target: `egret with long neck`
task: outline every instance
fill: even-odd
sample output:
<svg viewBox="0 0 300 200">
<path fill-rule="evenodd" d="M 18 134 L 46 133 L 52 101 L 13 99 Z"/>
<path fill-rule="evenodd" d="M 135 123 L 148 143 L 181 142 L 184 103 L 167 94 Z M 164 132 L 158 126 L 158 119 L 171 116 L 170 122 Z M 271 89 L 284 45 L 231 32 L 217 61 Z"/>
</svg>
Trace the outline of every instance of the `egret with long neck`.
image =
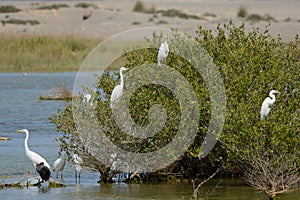
<svg viewBox="0 0 300 200">
<path fill-rule="evenodd" d="M 123 73 L 122 72 L 128 69 L 124 67 L 121 67 L 120 72 L 119 70 L 120 78 L 120 84 L 115 86 L 112 92 L 110 100 L 110 107 L 112 108 L 114 103 L 118 102 L 120 98 L 122 95 L 122 93 L 124 85 Z"/>
<path fill-rule="evenodd" d="M 269 97 L 266 97 L 261 107 L 260 116 L 260 120 L 264 120 L 268 115 L 271 110 L 271 109 L 270 105 L 271 106 L 275 103 L 276 99 L 275 94 L 279 93 L 281 93 L 275 90 L 271 90 L 269 93 Z"/>
<path fill-rule="evenodd" d="M 48 163 L 43 157 L 36 153 L 30 150 L 28 146 L 29 132 L 27 129 L 21 129 L 23 130 L 19 130 L 16 132 L 21 132 L 26 134 L 25 141 L 24 139 L 25 152 L 26 156 L 32 161 L 35 168 L 36 168 L 36 165 L 43 163 L 43 165 L 47 167 L 49 169 L 50 169 L 50 165 Z"/>
</svg>

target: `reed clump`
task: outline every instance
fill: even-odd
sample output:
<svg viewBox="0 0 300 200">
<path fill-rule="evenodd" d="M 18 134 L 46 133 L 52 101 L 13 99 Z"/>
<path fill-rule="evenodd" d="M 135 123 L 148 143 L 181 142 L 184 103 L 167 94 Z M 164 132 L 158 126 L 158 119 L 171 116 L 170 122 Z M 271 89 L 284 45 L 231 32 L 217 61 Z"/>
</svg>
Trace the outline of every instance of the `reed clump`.
<svg viewBox="0 0 300 200">
<path fill-rule="evenodd" d="M 76 71 L 80 67 L 81 63 L 88 54 L 102 39 L 90 39 L 71 36 L 56 36 L 58 37 L 50 36 L 14 36 L 0 35 L 0 56 L 1 63 L 0 68 L 0 72 L 46 72 L 69 71 Z"/>
</svg>

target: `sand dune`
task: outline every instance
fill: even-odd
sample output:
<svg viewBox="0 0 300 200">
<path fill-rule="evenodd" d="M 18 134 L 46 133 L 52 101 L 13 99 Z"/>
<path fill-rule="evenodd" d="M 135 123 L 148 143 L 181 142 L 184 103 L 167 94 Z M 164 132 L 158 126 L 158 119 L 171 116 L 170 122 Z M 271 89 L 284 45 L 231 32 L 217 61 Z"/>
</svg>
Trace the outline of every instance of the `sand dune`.
<svg viewBox="0 0 300 200">
<path fill-rule="evenodd" d="M 217 24 L 226 22 L 229 19 L 233 19 L 234 23 L 238 24 L 242 23 L 243 19 L 237 17 L 238 10 L 242 6 L 251 14 L 268 15 L 276 19 L 277 22 L 273 22 L 270 28 L 271 34 L 275 36 L 280 34 L 284 40 L 289 40 L 293 39 L 295 35 L 300 33 L 300 15 L 299 11 L 300 5 L 300 1 L 296 0 L 289 0 L 285 1 L 277 0 L 254 0 L 250 1 L 242 0 L 142 0 L 146 8 L 154 7 L 157 10 L 161 10 L 176 9 L 183 13 L 197 16 L 201 19 L 185 19 L 177 17 L 167 17 L 160 14 L 149 14 L 134 12 L 132 11 L 136 1 L 132 0 L 103 0 L 101 1 L 83 1 L 97 6 L 99 8 L 78 8 L 74 6 L 80 1 L 46 1 L 1 1 L 0 6 L 5 5 L 13 5 L 23 10 L 18 13 L 0 13 L 0 20 L 17 19 L 37 20 L 41 23 L 37 25 L 20 25 L 10 24 L 0 25 L 0 33 L 22 35 L 27 34 L 32 35 L 36 34 L 57 35 L 73 35 L 89 37 L 107 38 L 114 34 L 133 28 L 154 26 L 170 28 L 177 28 L 182 31 L 194 34 L 197 26 L 201 25 L 206 28 L 215 29 Z M 56 4 L 59 3 L 66 3 L 70 8 L 62 8 L 55 10 L 36 10 L 40 6 Z M 256 22 L 246 21 L 246 28 L 251 29 L 256 26 L 264 28 L 269 23 L 264 21 Z M 83 16 L 90 13 L 91 15 L 88 19 L 82 20 Z"/>
</svg>

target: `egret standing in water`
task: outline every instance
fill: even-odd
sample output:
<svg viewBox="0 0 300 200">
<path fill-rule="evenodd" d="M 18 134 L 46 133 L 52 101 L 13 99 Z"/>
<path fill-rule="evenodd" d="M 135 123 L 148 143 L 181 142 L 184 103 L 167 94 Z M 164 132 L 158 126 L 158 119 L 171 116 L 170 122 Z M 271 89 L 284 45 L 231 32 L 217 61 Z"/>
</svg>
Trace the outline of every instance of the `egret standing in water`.
<svg viewBox="0 0 300 200">
<path fill-rule="evenodd" d="M 269 97 L 266 97 L 261 107 L 260 116 L 260 120 L 264 120 L 265 116 L 266 118 L 267 116 L 271 110 L 271 107 L 270 106 L 274 104 L 276 99 L 275 97 L 275 93 L 276 94 L 281 92 L 275 90 L 271 90 L 269 93 Z"/>
<path fill-rule="evenodd" d="M 58 159 L 54 161 L 53 166 L 53 171 L 56 172 L 57 172 L 57 179 L 58 177 L 59 172 L 61 172 L 61 178 L 63 178 L 63 171 L 65 164 L 65 160 L 64 153 L 59 152 L 59 155 Z"/>
<path fill-rule="evenodd" d="M 50 172 L 49 168 L 45 166 L 43 162 L 40 162 L 42 163 L 36 165 L 36 169 L 42 179 L 42 182 L 47 181 L 49 180 L 51 172 Z"/>
<path fill-rule="evenodd" d="M 167 41 L 167 35 L 163 36 L 165 37 L 165 41 L 162 43 L 161 43 L 158 53 L 157 60 L 159 65 L 161 65 L 162 62 L 165 61 L 168 55 L 169 51 L 169 49 Z"/>
<path fill-rule="evenodd" d="M 19 130 L 16 132 L 21 132 L 26 134 L 26 136 L 24 142 L 26 156 L 33 162 L 34 167 L 40 175 L 42 179 L 43 180 L 47 181 L 49 178 L 51 173 L 50 172 L 50 166 L 44 158 L 38 154 L 32 151 L 28 148 L 28 144 L 29 132 L 27 129 L 21 129 L 23 130 Z"/>
<path fill-rule="evenodd" d="M 83 168 L 82 168 L 81 164 L 83 163 L 82 159 L 76 154 L 74 154 L 73 157 L 73 161 L 75 165 L 75 177 L 76 183 L 78 178 L 79 181 L 80 183 L 80 173 L 81 173 Z"/>
<path fill-rule="evenodd" d="M 110 100 L 110 108 L 112 108 L 114 103 L 119 101 L 119 100 L 122 95 L 122 93 L 124 85 L 123 74 L 122 72 L 128 69 L 124 67 L 121 67 L 119 74 L 120 72 L 120 84 L 115 86 L 112 92 Z"/>
</svg>

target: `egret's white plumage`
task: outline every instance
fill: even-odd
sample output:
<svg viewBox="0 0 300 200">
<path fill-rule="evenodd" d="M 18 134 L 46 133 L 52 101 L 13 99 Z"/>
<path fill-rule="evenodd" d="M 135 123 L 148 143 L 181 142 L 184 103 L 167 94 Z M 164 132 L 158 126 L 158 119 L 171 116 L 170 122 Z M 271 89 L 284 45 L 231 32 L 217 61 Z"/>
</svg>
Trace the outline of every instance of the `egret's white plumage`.
<svg viewBox="0 0 300 200">
<path fill-rule="evenodd" d="M 35 168 L 36 168 L 36 165 L 39 164 L 43 163 L 43 165 L 47 167 L 49 169 L 50 169 L 50 165 L 48 163 L 43 157 L 36 153 L 32 151 L 28 148 L 28 144 L 29 132 L 27 129 L 21 129 L 23 130 L 19 130 L 16 132 L 21 132 L 26 134 L 26 136 L 24 142 L 26 156 L 32 161 Z"/>
<path fill-rule="evenodd" d="M 84 95 L 84 100 L 86 103 L 90 103 L 92 97 L 91 94 L 87 93 L 89 94 Z"/>
<path fill-rule="evenodd" d="M 81 179 L 80 178 L 80 173 L 81 173 L 83 168 L 82 168 L 81 164 L 83 163 L 82 159 L 76 154 L 74 154 L 72 158 L 73 158 L 73 161 L 75 165 L 75 177 L 77 181 L 77 178 Z"/>
<path fill-rule="evenodd" d="M 115 86 L 112 92 L 110 100 L 110 106 L 112 109 L 113 104 L 118 101 L 119 101 L 119 100 L 122 95 L 122 93 L 124 85 L 123 74 L 122 72 L 128 69 L 124 67 L 121 67 L 119 74 L 120 72 L 120 84 Z"/>
<path fill-rule="evenodd" d="M 271 90 L 269 93 L 269 97 L 266 97 L 262 104 L 260 114 L 260 119 L 262 120 L 268 115 L 271 110 L 271 107 L 270 106 L 274 104 L 276 99 L 275 96 L 276 93 L 281 93 L 275 90 Z"/>
<path fill-rule="evenodd" d="M 161 43 L 158 53 L 157 60 L 159 65 L 161 65 L 162 62 L 165 61 L 168 55 L 169 51 L 169 49 L 167 41 L 167 37 L 165 34 L 165 41 L 162 43 Z"/>
<path fill-rule="evenodd" d="M 53 164 L 53 171 L 56 172 L 57 172 L 57 176 L 58 178 L 58 173 L 61 172 L 61 177 L 63 177 L 63 172 L 62 172 L 65 166 L 65 160 L 64 153 L 59 152 L 59 156 L 58 159 L 55 160 Z"/>
</svg>

